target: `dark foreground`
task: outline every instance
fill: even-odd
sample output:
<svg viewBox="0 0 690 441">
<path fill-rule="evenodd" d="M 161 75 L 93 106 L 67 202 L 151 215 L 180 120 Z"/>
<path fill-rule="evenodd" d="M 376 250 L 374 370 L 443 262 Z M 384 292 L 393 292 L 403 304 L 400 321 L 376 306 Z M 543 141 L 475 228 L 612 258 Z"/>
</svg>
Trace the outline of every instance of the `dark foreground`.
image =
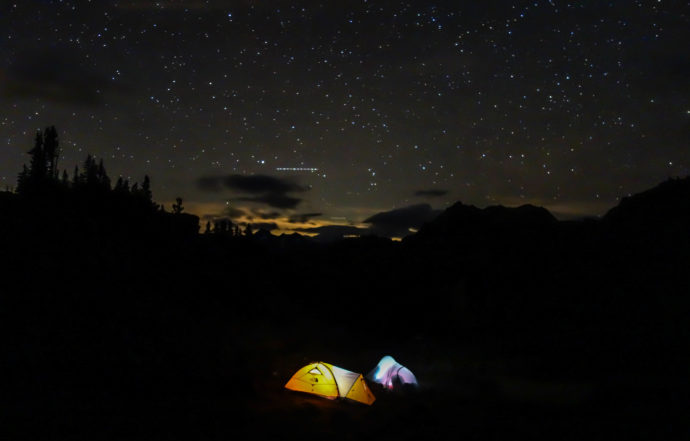
<svg viewBox="0 0 690 441">
<path fill-rule="evenodd" d="M 689 252 L 687 181 L 648 202 L 634 199 L 598 222 L 554 223 L 537 209 L 478 211 L 458 205 L 401 245 L 369 237 L 325 246 L 284 240 L 190 234 L 177 224 L 183 217 L 129 218 L 131 211 L 107 216 L 77 216 L 4 196 L 1 215 L 3 252 L 0 309 L 4 337 L 0 389 L 0 438 L 18 440 L 106 439 L 437 439 L 446 434 L 457 439 L 688 439 L 688 399 L 690 395 Z M 295 370 L 310 361 L 322 360 L 365 375 L 387 353 L 411 369 L 422 384 L 417 391 L 395 394 L 373 389 L 378 399 L 371 407 L 288 392 L 282 387 Z"/>
</svg>

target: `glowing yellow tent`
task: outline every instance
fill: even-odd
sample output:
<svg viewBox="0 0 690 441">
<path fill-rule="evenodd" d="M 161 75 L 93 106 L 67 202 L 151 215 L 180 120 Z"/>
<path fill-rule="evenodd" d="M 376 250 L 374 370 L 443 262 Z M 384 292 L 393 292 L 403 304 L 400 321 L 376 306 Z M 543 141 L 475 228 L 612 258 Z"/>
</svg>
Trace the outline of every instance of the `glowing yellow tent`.
<svg viewBox="0 0 690 441">
<path fill-rule="evenodd" d="M 375 401 L 375 397 L 369 389 L 362 375 L 322 362 L 313 362 L 298 370 L 286 384 L 285 388 L 296 391 L 311 393 L 317 395 L 330 399 L 334 399 L 339 397 L 349 399 L 370 405 Z"/>
</svg>

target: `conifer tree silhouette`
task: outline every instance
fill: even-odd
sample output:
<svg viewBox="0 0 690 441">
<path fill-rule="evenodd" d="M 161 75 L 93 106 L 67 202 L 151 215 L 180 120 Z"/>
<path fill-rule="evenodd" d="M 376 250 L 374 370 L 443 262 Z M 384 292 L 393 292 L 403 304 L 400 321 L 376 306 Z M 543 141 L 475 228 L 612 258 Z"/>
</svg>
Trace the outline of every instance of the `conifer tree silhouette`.
<svg viewBox="0 0 690 441">
<path fill-rule="evenodd" d="M 122 194 L 124 191 L 124 181 L 121 175 L 117 180 L 115 185 L 113 191 L 119 194 Z"/>
<path fill-rule="evenodd" d="M 107 174 L 102 159 L 99 162 L 96 176 L 98 185 L 103 188 L 107 190 L 111 190 L 111 183 L 110 179 Z"/>
<path fill-rule="evenodd" d="M 145 175 L 144 178 L 142 185 L 141 192 L 142 195 L 147 201 L 152 202 L 152 193 L 150 189 L 150 179 L 148 175 Z"/>
<path fill-rule="evenodd" d="M 46 156 L 43 144 L 43 137 L 41 131 L 38 129 L 35 139 L 34 148 L 28 152 L 31 158 L 29 169 L 29 181 L 31 186 L 34 187 L 38 185 L 45 180 L 47 172 L 46 165 Z"/>
<path fill-rule="evenodd" d="M 180 214 L 183 212 L 184 208 L 182 205 L 182 200 L 181 196 L 176 198 L 176 202 L 177 203 L 173 204 L 172 209 L 174 214 Z"/>
<path fill-rule="evenodd" d="M 129 185 L 129 181 L 121 176 L 120 176 L 116 182 L 114 189 L 115 192 L 119 194 L 129 194 L 130 190 Z"/>
<path fill-rule="evenodd" d="M 53 178 L 57 179 L 59 176 L 59 172 L 57 167 L 60 153 L 58 135 L 56 127 L 52 126 L 45 129 L 43 143 L 43 149 L 45 157 L 46 176 L 49 178 Z"/>
<path fill-rule="evenodd" d="M 26 165 L 23 165 L 23 170 L 19 173 L 17 181 L 17 188 L 16 190 L 18 194 L 23 194 L 27 192 L 27 188 L 29 184 L 29 170 Z"/>
<path fill-rule="evenodd" d="M 98 180 L 97 177 L 98 170 L 93 157 L 89 154 L 85 160 L 83 166 L 83 170 L 80 175 L 80 182 L 86 186 L 92 188 L 96 186 Z"/>
<path fill-rule="evenodd" d="M 59 152 L 59 144 L 57 132 L 54 126 L 46 128 L 44 133 L 38 130 L 35 137 L 34 147 L 27 153 L 31 156 L 29 167 L 24 166 L 18 177 L 17 189 L 17 193 L 23 194 L 44 189 L 50 181 L 57 181 L 59 174 L 57 167 Z"/>
</svg>

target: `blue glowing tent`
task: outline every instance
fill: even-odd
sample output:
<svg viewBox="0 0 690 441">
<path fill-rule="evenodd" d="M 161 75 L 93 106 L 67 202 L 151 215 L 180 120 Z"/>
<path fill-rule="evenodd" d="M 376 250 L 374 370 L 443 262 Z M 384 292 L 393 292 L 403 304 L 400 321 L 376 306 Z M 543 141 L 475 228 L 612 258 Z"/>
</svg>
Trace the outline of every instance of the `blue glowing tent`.
<svg viewBox="0 0 690 441">
<path fill-rule="evenodd" d="M 367 375 L 367 379 L 373 382 L 378 383 L 389 389 L 393 389 L 397 386 L 404 385 L 410 385 L 417 386 L 418 384 L 415 376 L 410 370 L 399 363 L 392 356 L 384 356 L 373 370 Z"/>
</svg>

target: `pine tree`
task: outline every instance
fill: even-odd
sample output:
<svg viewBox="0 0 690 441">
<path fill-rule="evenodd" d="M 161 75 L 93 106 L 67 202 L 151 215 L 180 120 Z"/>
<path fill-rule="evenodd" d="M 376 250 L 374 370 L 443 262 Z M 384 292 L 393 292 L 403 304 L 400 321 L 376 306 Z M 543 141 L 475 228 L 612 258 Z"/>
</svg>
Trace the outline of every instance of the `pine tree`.
<svg viewBox="0 0 690 441">
<path fill-rule="evenodd" d="M 59 153 L 59 142 L 57 132 L 54 126 L 46 128 L 43 134 L 39 129 L 36 133 L 34 147 L 27 153 L 31 156 L 29 167 L 24 167 L 18 178 L 17 193 L 25 193 L 36 190 L 43 190 L 50 181 L 57 181 L 59 177 L 59 172 L 57 168 Z"/>
<path fill-rule="evenodd" d="M 46 173 L 46 177 L 57 179 L 59 176 L 59 172 L 57 166 L 60 152 L 58 135 L 56 127 L 52 126 L 45 129 L 44 135 L 43 148 L 45 157 Z"/>
<path fill-rule="evenodd" d="M 148 175 L 145 175 L 144 178 L 142 185 L 141 194 L 145 197 L 147 201 L 152 202 L 152 193 L 150 189 L 150 179 Z"/>
<path fill-rule="evenodd" d="M 98 184 L 105 189 L 110 190 L 111 188 L 111 183 L 104 166 L 102 158 L 99 162 L 96 175 Z"/>
<path fill-rule="evenodd" d="M 184 208 L 182 205 L 182 198 L 178 197 L 176 198 L 176 202 L 177 203 L 173 204 L 172 209 L 174 214 L 180 214 L 183 212 Z"/>
<path fill-rule="evenodd" d="M 17 189 L 16 189 L 18 194 L 26 194 L 29 177 L 29 170 L 26 165 L 23 165 L 23 170 L 19 173 L 17 181 Z"/>
<path fill-rule="evenodd" d="M 114 192 L 119 193 L 123 193 L 124 191 L 124 181 L 121 175 L 117 180 L 114 188 Z"/>
<path fill-rule="evenodd" d="M 30 185 L 34 186 L 38 185 L 45 180 L 47 171 L 46 168 L 46 158 L 43 146 L 43 137 L 41 131 L 38 129 L 35 139 L 35 144 L 33 149 L 29 151 L 31 158 L 29 169 Z"/>
<path fill-rule="evenodd" d="M 85 160 L 83 166 L 83 171 L 80 176 L 80 180 L 88 187 L 94 187 L 98 185 L 98 167 L 96 163 L 94 158 L 89 154 Z"/>
</svg>

